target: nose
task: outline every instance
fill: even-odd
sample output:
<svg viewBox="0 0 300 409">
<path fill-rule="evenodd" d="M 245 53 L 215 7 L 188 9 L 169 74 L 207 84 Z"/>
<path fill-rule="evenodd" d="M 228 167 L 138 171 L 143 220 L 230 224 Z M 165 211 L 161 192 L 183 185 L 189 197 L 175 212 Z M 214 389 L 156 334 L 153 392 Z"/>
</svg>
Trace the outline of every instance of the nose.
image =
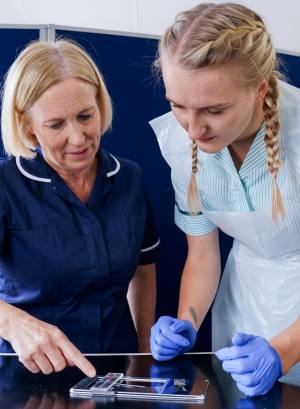
<svg viewBox="0 0 300 409">
<path fill-rule="evenodd" d="M 75 146 L 80 146 L 84 145 L 86 138 L 82 125 L 76 122 L 70 121 L 67 128 L 68 136 L 68 142 L 71 144 Z"/>
<path fill-rule="evenodd" d="M 191 140 L 197 140 L 198 138 L 203 136 L 207 131 L 207 125 L 205 121 L 205 119 L 202 114 L 198 112 L 199 113 L 191 113 L 188 118 L 187 129 L 187 131 Z"/>
</svg>

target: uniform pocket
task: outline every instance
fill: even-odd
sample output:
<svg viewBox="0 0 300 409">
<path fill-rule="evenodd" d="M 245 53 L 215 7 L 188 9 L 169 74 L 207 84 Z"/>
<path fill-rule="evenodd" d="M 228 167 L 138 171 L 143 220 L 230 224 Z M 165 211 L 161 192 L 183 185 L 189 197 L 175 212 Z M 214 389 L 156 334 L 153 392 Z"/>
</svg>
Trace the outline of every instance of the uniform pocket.
<svg viewBox="0 0 300 409">
<path fill-rule="evenodd" d="M 130 216 L 127 214 L 118 214 L 111 217 L 109 221 L 104 222 L 104 233 L 110 267 L 110 278 L 118 278 L 129 282 L 132 277 L 138 264 L 144 228 L 144 221 L 143 217 L 134 216 Z"/>
</svg>

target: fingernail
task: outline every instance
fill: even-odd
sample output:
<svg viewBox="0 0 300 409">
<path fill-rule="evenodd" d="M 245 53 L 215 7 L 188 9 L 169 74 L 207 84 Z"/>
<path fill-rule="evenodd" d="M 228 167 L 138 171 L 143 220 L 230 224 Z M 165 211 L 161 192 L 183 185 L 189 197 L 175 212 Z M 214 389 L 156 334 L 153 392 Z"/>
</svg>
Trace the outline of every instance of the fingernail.
<svg viewBox="0 0 300 409">
<path fill-rule="evenodd" d="M 91 378 L 96 376 L 96 370 L 91 370 L 88 372 L 88 376 L 91 377 Z"/>
</svg>

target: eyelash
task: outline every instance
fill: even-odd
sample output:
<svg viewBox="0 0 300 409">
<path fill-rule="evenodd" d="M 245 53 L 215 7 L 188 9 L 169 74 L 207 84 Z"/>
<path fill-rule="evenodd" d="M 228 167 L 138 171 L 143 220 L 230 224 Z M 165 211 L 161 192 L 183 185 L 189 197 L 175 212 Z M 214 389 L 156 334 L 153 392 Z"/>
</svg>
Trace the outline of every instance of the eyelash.
<svg viewBox="0 0 300 409">
<path fill-rule="evenodd" d="M 54 130 L 58 130 L 60 128 L 61 124 L 62 123 L 56 123 L 54 124 L 48 125 L 49 127 L 50 128 Z"/>
<path fill-rule="evenodd" d="M 219 115 L 223 113 L 223 110 L 216 111 L 212 111 L 208 109 L 205 109 L 205 113 L 206 112 L 209 114 L 215 115 Z M 182 106 L 171 103 L 170 106 L 171 104 L 171 108 L 181 109 L 183 108 Z"/>
<path fill-rule="evenodd" d="M 86 115 L 79 115 L 78 118 L 79 120 L 84 122 L 85 121 L 86 121 L 92 117 L 91 113 Z M 61 126 L 63 122 L 59 122 L 54 124 L 49 125 L 49 129 L 50 128 L 54 130 L 58 130 Z"/>
<path fill-rule="evenodd" d="M 207 110 L 208 113 L 214 115 L 218 115 L 223 113 L 223 110 L 215 111 L 213 111 Z"/>
<path fill-rule="evenodd" d="M 78 117 L 80 120 L 85 121 L 91 118 L 93 116 L 91 114 L 88 114 L 84 115 L 79 115 Z"/>
<path fill-rule="evenodd" d="M 179 108 L 177 109 L 183 108 L 181 106 L 171 103 L 170 102 L 171 108 Z"/>
</svg>

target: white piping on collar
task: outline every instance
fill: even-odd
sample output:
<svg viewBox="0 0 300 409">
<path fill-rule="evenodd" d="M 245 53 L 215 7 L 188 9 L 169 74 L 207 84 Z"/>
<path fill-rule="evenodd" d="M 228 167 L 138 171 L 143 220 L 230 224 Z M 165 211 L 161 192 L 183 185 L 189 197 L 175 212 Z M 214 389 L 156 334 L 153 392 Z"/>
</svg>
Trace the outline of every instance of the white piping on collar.
<svg viewBox="0 0 300 409">
<path fill-rule="evenodd" d="M 51 179 L 47 178 L 43 178 L 35 176 L 31 174 L 24 169 L 21 164 L 20 158 L 18 155 L 16 158 L 16 163 L 19 170 L 24 176 L 32 180 L 38 181 L 40 182 L 51 183 Z M 106 176 L 109 177 L 113 176 L 114 175 L 119 172 L 120 168 L 120 163 L 111 153 L 110 156 L 114 159 L 116 163 L 116 167 L 113 171 L 107 172 Z"/>
<path fill-rule="evenodd" d="M 115 160 L 116 164 L 116 168 L 112 171 L 106 173 L 107 177 L 110 177 L 114 175 L 119 172 L 120 168 L 120 163 L 112 154 L 108 154 Z"/>
<path fill-rule="evenodd" d="M 16 158 L 16 163 L 19 170 L 24 176 L 30 179 L 41 182 L 50 183 L 51 183 L 51 179 L 38 177 L 33 175 L 32 175 L 23 168 L 21 164 L 20 158 L 18 155 Z"/>
<path fill-rule="evenodd" d="M 146 248 L 142 248 L 141 251 L 142 252 L 146 252 L 151 250 L 157 247 L 160 243 L 160 239 L 158 239 L 158 241 L 154 244 Z"/>
</svg>

